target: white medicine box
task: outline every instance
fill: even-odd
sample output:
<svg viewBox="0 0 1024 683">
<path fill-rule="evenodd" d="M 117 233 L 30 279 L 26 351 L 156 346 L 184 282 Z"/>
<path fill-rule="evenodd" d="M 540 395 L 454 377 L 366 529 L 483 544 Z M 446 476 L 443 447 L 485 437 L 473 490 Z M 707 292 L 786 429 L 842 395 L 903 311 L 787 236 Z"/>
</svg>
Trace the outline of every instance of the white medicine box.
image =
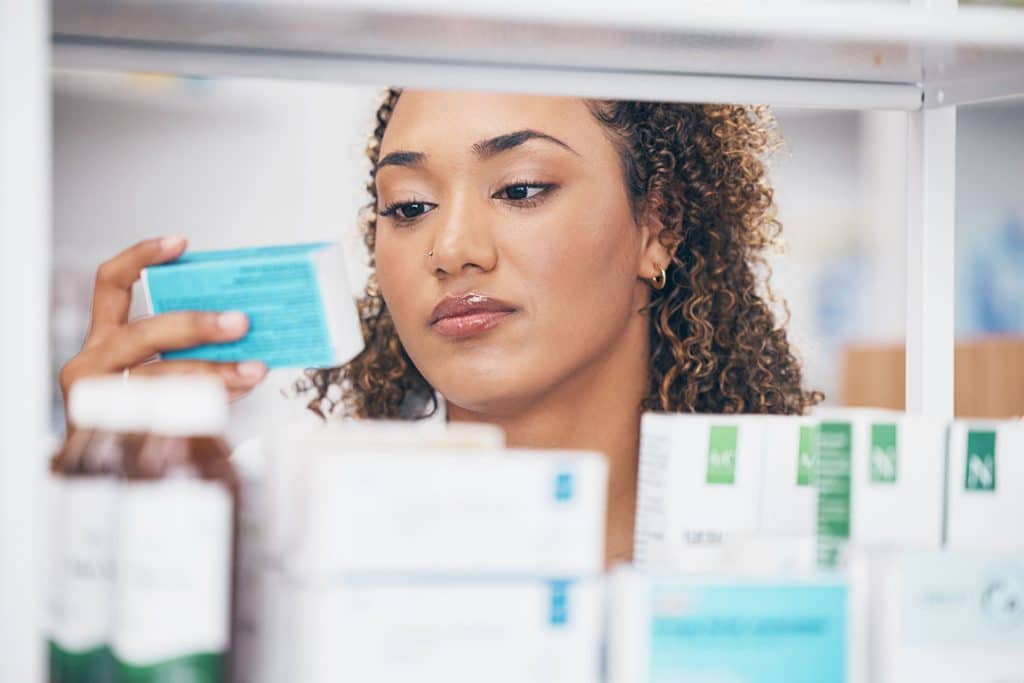
<svg viewBox="0 0 1024 683">
<path fill-rule="evenodd" d="M 816 496 L 814 492 L 814 422 L 808 418 L 731 415 L 653 414 L 644 414 L 642 426 L 635 559 L 637 566 L 651 569 L 695 571 L 734 568 L 731 550 L 749 560 L 774 555 L 781 545 L 796 538 L 805 542 L 814 538 Z"/>
<path fill-rule="evenodd" d="M 956 421 L 950 427 L 947 526 L 947 546 L 959 550 L 1024 551 L 1024 421 Z"/>
<path fill-rule="evenodd" d="M 867 409 L 823 410 L 819 429 L 818 508 L 819 535 L 822 545 L 822 561 L 826 564 L 834 563 L 839 546 L 848 541 L 866 547 L 897 547 L 927 550 L 941 547 L 947 422 L 939 419 L 907 415 L 899 412 Z"/>
</svg>

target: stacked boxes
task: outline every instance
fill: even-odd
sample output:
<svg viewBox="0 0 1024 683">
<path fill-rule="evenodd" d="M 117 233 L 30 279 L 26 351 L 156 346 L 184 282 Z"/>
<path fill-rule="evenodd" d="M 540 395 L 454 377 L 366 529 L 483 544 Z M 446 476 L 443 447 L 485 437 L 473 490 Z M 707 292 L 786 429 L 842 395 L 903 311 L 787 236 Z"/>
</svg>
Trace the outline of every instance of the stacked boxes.
<svg viewBox="0 0 1024 683">
<path fill-rule="evenodd" d="M 603 614 L 604 514 L 608 467 L 603 457 L 585 452 L 505 450 L 428 445 L 445 441 L 443 435 L 420 432 L 416 448 L 390 437 L 365 439 L 361 428 L 279 441 L 277 452 L 297 465 L 284 488 L 276 491 L 269 515 L 277 518 L 270 534 L 267 623 L 275 625 L 262 671 L 265 681 L 300 680 L 309 683 L 339 680 L 408 681 L 595 681 L 599 677 Z M 409 432 L 408 424 L 380 428 Z"/>
</svg>

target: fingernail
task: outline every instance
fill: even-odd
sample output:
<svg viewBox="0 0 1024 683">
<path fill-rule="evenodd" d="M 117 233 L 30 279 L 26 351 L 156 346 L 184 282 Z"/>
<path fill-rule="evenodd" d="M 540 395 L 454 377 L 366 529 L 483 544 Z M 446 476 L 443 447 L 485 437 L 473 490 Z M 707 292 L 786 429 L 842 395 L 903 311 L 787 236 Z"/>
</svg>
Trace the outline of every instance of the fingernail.
<svg viewBox="0 0 1024 683">
<path fill-rule="evenodd" d="M 162 251 L 169 252 L 177 250 L 184 244 L 185 240 L 184 236 L 171 236 L 161 239 L 160 246 Z"/>
<path fill-rule="evenodd" d="M 217 325 L 224 333 L 231 334 L 239 334 L 245 331 L 248 325 L 248 321 L 247 317 L 244 313 L 237 311 L 232 311 L 219 314 L 217 318 Z"/>
<path fill-rule="evenodd" d="M 259 361 L 244 361 L 237 364 L 237 371 L 240 376 L 249 379 L 258 379 L 263 377 L 266 373 L 266 367 L 264 363 Z"/>
</svg>

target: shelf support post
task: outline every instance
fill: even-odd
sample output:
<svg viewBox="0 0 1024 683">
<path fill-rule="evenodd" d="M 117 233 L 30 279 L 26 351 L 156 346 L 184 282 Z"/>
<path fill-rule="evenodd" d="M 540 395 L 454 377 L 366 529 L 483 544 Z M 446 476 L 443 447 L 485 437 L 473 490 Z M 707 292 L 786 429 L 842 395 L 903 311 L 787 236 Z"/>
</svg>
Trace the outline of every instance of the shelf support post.
<svg viewBox="0 0 1024 683">
<path fill-rule="evenodd" d="M 0 559 L 0 658 L 3 680 L 36 683 L 44 680 L 42 627 L 43 553 L 46 547 L 45 527 L 38 521 L 46 510 L 42 498 L 42 480 L 46 465 L 44 446 L 48 423 L 51 376 L 48 357 L 50 254 L 50 35 L 48 2 L 0 2 Z"/>
<path fill-rule="evenodd" d="M 954 410 L 954 267 L 956 107 L 933 108 L 908 113 L 907 177 L 908 189 L 907 220 L 906 383 L 906 409 L 909 413 L 951 418 Z"/>
</svg>

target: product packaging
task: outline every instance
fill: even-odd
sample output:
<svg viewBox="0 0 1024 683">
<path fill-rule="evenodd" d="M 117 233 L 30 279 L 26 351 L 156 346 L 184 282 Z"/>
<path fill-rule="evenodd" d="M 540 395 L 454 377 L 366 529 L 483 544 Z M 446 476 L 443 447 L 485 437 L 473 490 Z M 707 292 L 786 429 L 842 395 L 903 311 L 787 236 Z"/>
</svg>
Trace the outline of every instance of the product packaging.
<svg viewBox="0 0 1024 683">
<path fill-rule="evenodd" d="M 837 409 L 820 412 L 818 487 L 819 560 L 822 566 L 834 566 L 839 559 L 842 548 L 848 544 L 877 548 L 938 549 L 942 543 L 942 531 L 947 423 L 940 419 L 908 415 L 892 411 L 865 409 Z"/>
<path fill-rule="evenodd" d="M 296 586 L 292 594 L 297 604 L 289 663 L 279 680 L 300 680 L 306 683 L 329 683 L 340 680 L 404 683 L 412 680 L 428 683 L 522 683 L 593 683 L 600 680 L 604 603 L 601 578 L 568 580 L 521 577 L 484 577 L 472 575 L 363 577 L 342 575 Z"/>
<path fill-rule="evenodd" d="M 1024 420 L 1001 421 L 955 421 L 950 428 L 949 449 L 949 473 L 947 479 L 947 547 L 956 550 L 1007 551 L 1024 552 Z"/>
<path fill-rule="evenodd" d="M 354 422 L 298 432 L 293 429 L 272 439 L 265 581 L 268 633 L 261 673 L 266 682 L 301 673 L 297 679 L 313 682 L 335 680 L 340 672 L 354 680 L 545 680 L 590 681 L 598 673 L 601 627 L 601 591 L 595 578 L 603 569 L 607 464 L 602 456 L 585 452 L 503 450 L 501 432 L 485 425 Z M 394 653 L 390 661 L 380 661 L 383 651 Z"/>
<path fill-rule="evenodd" d="M 920 680 L 935 683 L 1005 683 L 1022 680 L 1024 673 L 1024 554 L 962 551 L 895 552 L 872 557 L 872 598 L 880 610 L 871 633 L 871 680 L 880 683 L 900 683 Z"/>
<path fill-rule="evenodd" d="M 305 509 L 304 490 L 310 454 L 341 454 L 356 448 L 404 449 L 420 453 L 442 448 L 500 450 L 505 445 L 502 430 L 491 425 L 460 423 L 448 424 L 442 421 L 341 421 L 328 423 L 288 418 L 273 419 L 262 431 L 253 425 L 255 416 L 249 414 L 246 426 L 253 435 L 239 439 L 233 455 L 243 483 L 239 530 L 240 571 L 238 580 L 237 641 L 235 676 L 240 683 L 261 682 L 270 683 L 286 679 L 294 650 L 294 582 L 285 580 L 285 568 L 299 530 L 299 514 Z"/>
<path fill-rule="evenodd" d="M 490 572 L 572 576 L 595 574 L 603 568 L 607 467 L 603 456 L 586 452 L 523 450 L 491 451 L 425 450 L 400 452 L 374 447 L 350 447 L 343 454 L 317 453 L 308 441 L 303 447 L 309 457 L 298 487 L 284 556 L 289 566 L 303 572 Z"/>
<path fill-rule="evenodd" d="M 699 571 L 772 571 L 813 569 L 817 493 L 815 489 L 816 423 L 810 418 L 767 416 L 647 414 L 642 423 L 635 557 L 637 567 L 658 570 Z"/>
<path fill-rule="evenodd" d="M 168 359 L 196 359 L 225 362 L 230 361 L 263 360 L 269 368 L 335 367 L 346 362 L 363 349 L 363 338 L 354 300 L 348 287 L 342 250 L 338 244 L 316 243 L 204 252 L 187 252 L 176 261 L 143 269 L 142 277 L 149 313 L 159 314 L 175 311 L 242 311 L 249 316 L 250 327 L 245 337 L 237 341 L 166 352 L 161 357 Z"/>
<path fill-rule="evenodd" d="M 761 683 L 843 683 L 852 679 L 850 611 L 847 584 L 840 578 L 757 579 L 732 576 L 649 574 L 622 568 L 611 577 L 609 590 L 608 683 L 673 683 L 677 681 L 757 681 Z"/>
</svg>

